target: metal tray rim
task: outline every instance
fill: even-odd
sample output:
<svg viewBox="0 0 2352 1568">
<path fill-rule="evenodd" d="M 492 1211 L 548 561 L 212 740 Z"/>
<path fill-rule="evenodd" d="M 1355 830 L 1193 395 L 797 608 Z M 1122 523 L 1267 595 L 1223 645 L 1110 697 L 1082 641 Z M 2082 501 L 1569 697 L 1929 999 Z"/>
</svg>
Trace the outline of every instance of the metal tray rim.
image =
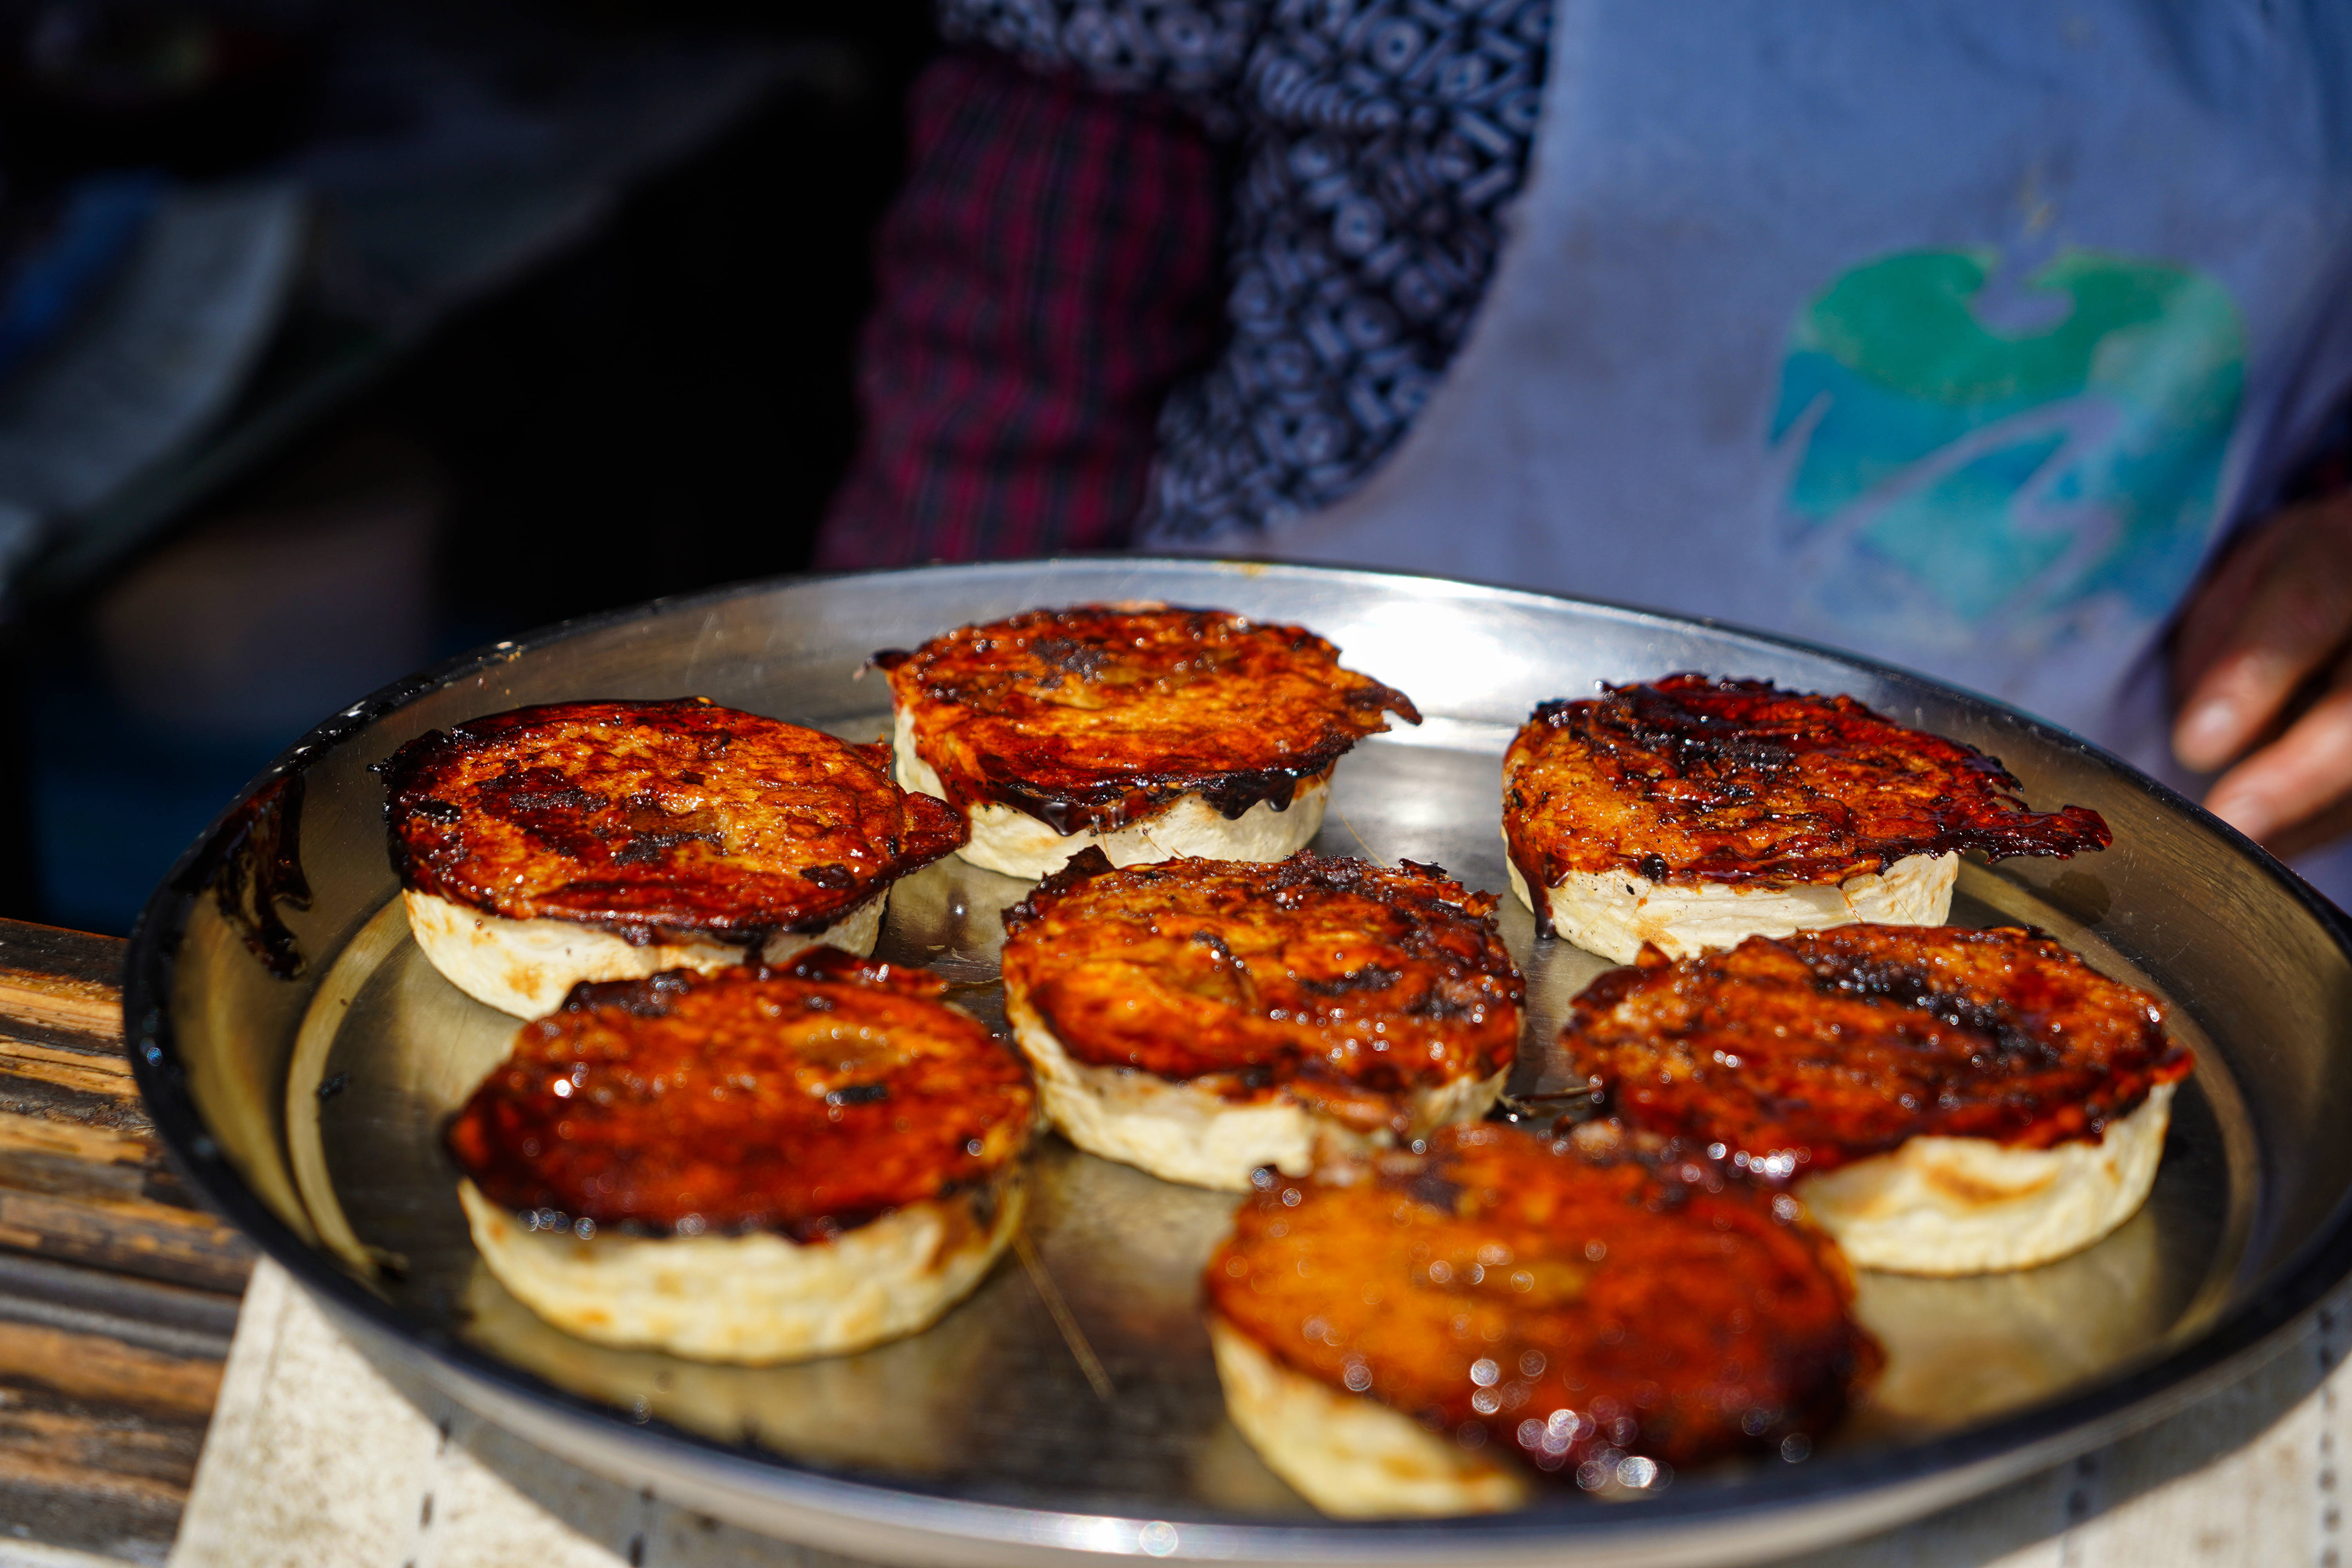
<svg viewBox="0 0 2352 1568">
<path fill-rule="evenodd" d="M 2263 849 L 2182 795 L 2081 737 L 1989 698 L 1832 647 L 1715 620 L 1562 595 L 1415 574 L 1233 558 L 1106 554 L 803 574 L 740 583 L 576 617 L 471 650 L 388 684 L 315 726 L 247 784 L 176 861 L 138 918 L 126 955 L 123 1022 L 134 1078 L 168 1154 L 195 1191 L 365 1341 L 415 1364 L 467 1405 L 498 1405 L 532 1426 L 586 1427 L 658 1468 L 699 1467 L 718 1490 L 736 1488 L 822 1522 L 886 1531 L 901 1548 L 957 1545 L 1161 1556 L 1158 1541 L 1139 1542 L 1145 1518 L 1003 1504 L 864 1480 L 659 1425 L 637 1425 L 608 1405 L 567 1391 L 436 1330 L 415 1326 L 303 1242 L 253 1194 L 207 1131 L 189 1092 L 167 1011 L 179 940 L 236 814 L 256 793 L 412 699 L 547 645 L 655 616 L 812 582 L 949 572 L 982 577 L 1036 574 L 1060 564 L 1122 564 L 1145 574 L 1156 566 L 1413 580 L 1472 596 L 1576 606 L 1586 614 L 1714 629 L 1941 687 L 2060 747 L 2089 753 L 2119 768 L 2160 805 L 2215 827 L 2352 954 L 2352 921 Z M 1439 1520 L 1255 1524 L 1170 1516 L 1181 1525 L 1181 1560 L 1452 1563 L 1466 1551 L 1499 1560 L 1573 1546 L 1592 1550 L 1767 1521 L 1927 1486 L 1938 1506 L 1968 1498 L 2153 1423 L 2261 1356 L 2352 1270 L 2352 1191 L 2347 1191 L 2318 1231 L 2257 1291 L 2158 1359 L 2037 1407 L 1906 1447 L 1859 1454 L 1823 1454 L 1801 1469 L 1668 1493 L 1633 1508 L 1596 1508 L 1573 1500 L 1507 1514 Z"/>
</svg>

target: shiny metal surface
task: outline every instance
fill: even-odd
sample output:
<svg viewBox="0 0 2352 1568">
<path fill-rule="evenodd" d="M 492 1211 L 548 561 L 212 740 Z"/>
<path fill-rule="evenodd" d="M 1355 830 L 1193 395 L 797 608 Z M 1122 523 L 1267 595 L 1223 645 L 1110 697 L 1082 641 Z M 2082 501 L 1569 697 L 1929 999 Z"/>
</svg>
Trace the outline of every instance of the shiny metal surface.
<svg viewBox="0 0 2352 1568">
<path fill-rule="evenodd" d="M 1299 567 L 1122 559 L 933 569 L 754 585 L 555 629 L 402 684 L 324 725 L 256 786 L 282 808 L 299 777 L 299 854 L 268 855 L 270 817 L 241 802 L 156 896 L 134 941 L 127 1005 L 135 1060 L 160 1126 L 201 1185 L 378 1352 L 413 1363 L 485 1414 L 592 1468 L 745 1522 L 845 1551 L 914 1562 L 1036 1562 L 1115 1552 L 1230 1562 L 1538 1562 L 1575 1547 L 1589 1562 L 1744 1561 L 1873 1529 L 1985 1489 L 2154 1417 L 2249 1353 L 2352 1267 L 2345 1203 L 2351 1180 L 2352 977 L 2343 921 L 2231 832 L 2079 742 L 1916 678 L 1717 626 L 1436 580 Z M 584 1345 L 520 1310 L 478 1266 L 458 1215 L 438 1126 L 511 1038 L 513 1024 L 443 983 L 405 938 L 368 765 L 425 729 L 532 700 L 694 694 L 866 740 L 881 732 L 886 693 L 858 674 L 866 652 L 1029 605 L 1142 596 L 1307 623 L 1339 642 L 1349 664 L 1412 694 L 1431 722 L 1363 745 L 1341 767 L 1318 849 L 1439 861 L 1475 888 L 1505 889 L 1496 768 L 1507 738 L 1538 700 L 1689 668 L 1840 691 L 2002 756 L 2039 804 L 2083 802 L 2108 816 L 2116 847 L 2074 861 L 1966 868 L 1957 919 L 2032 921 L 2167 999 L 2200 1058 L 2149 1207 L 2098 1247 L 2041 1270 L 1963 1281 L 1864 1277 L 1861 1310 L 1891 1352 L 1874 1403 L 1808 1461 L 1690 1472 L 1654 1500 L 1612 1506 L 1569 1493 L 1508 1518 L 1369 1526 L 1323 1521 L 1277 1482 L 1223 1420 L 1193 1283 L 1231 1203 L 1045 1143 L 1031 1229 L 1039 1260 L 1113 1390 L 1099 1398 L 1029 1275 L 1011 1259 L 933 1331 L 857 1356 L 790 1368 L 728 1369 Z M 992 1016 L 997 912 L 1028 885 L 947 861 L 900 885 L 880 951 L 948 973 L 966 1005 Z M 1533 1016 L 1515 1088 L 1557 1081 L 1547 1047 L 1560 1009 L 1602 962 L 1534 936 L 1528 913 L 1505 896 L 1505 935 L 1530 974 Z M 292 890 L 272 863 L 299 863 L 308 900 L 274 899 L 303 967 L 277 978 L 245 938 L 266 892 Z"/>
</svg>

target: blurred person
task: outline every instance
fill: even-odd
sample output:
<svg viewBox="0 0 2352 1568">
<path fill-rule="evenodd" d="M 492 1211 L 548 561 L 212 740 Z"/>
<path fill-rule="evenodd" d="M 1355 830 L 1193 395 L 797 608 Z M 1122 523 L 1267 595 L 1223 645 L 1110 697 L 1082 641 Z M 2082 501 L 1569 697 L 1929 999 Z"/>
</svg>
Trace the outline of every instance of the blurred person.
<svg viewBox="0 0 2352 1568">
<path fill-rule="evenodd" d="M 1622 0 L 940 0 L 943 33 L 966 46 L 918 83 L 911 180 L 884 227 L 861 371 L 866 444 L 825 524 L 819 563 L 839 566 L 1118 546 L 1282 556 L 1438 572 L 1724 618 L 1912 666 L 2045 715 L 2176 781 L 2221 769 L 2208 804 L 2249 834 L 2294 854 L 2352 827 L 2352 519 L 2341 472 L 2310 481 L 2352 383 L 2352 11 L 2325 3 L 1880 5 L 1648 6 Z M 2298 862 L 2326 891 L 2352 896 L 2352 851 Z"/>
</svg>

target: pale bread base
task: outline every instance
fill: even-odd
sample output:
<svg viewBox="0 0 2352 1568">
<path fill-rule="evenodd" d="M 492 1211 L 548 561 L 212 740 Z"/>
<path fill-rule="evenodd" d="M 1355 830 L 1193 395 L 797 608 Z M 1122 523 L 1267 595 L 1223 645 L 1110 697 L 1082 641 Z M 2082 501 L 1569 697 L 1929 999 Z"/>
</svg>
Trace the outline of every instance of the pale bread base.
<svg viewBox="0 0 2352 1568">
<path fill-rule="evenodd" d="M 762 1364 L 847 1353 L 927 1328 L 978 1284 L 1017 1230 L 1025 1206 L 1025 1186 L 1016 1174 L 998 1188 L 993 1223 L 983 1231 L 948 1207 L 970 1201 L 959 1196 L 910 1205 L 824 1242 L 803 1245 L 773 1233 L 650 1238 L 609 1233 L 583 1240 L 569 1234 L 535 1231 L 467 1180 L 457 1189 L 475 1243 L 490 1272 L 509 1293 L 551 1324 L 585 1340 L 623 1349 L 656 1349 L 697 1360 Z"/>
<path fill-rule="evenodd" d="M 2106 1128 L 2101 1142 L 2068 1142 L 2045 1149 L 2013 1148 L 1988 1139 L 1934 1136 L 1914 1137 L 1891 1152 L 1804 1179 L 1794 1189 L 1812 1217 L 1858 1268 L 1917 1275 L 1951 1276 L 2028 1268 L 2075 1253 L 2105 1237 L 2135 1214 L 2150 1192 L 2160 1158 L 2176 1085 L 2157 1086 L 2140 1108 Z"/>
<path fill-rule="evenodd" d="M 1528 1500 L 1528 1480 L 1510 1464 L 1466 1448 L 1369 1396 L 1343 1392 L 1283 1366 L 1236 1329 L 1213 1312 L 1207 1325 L 1229 1418 L 1271 1469 L 1324 1513 L 1354 1518 L 1454 1515 L 1514 1510 Z"/>
<path fill-rule="evenodd" d="M 1235 818 L 1226 818 L 1198 794 L 1187 794 L 1147 819 L 1105 834 L 1085 829 L 1065 836 L 1027 814 L 996 802 L 981 802 L 970 811 L 971 841 L 954 852 L 971 864 L 1018 878 L 1038 879 L 1051 874 L 1088 846 L 1099 847 L 1114 866 L 1200 858 L 1260 862 L 1283 860 L 1312 841 L 1320 828 L 1328 802 L 1328 772 L 1318 777 L 1300 781 L 1288 805 L 1277 811 L 1271 802 L 1260 801 Z M 898 782 L 907 789 L 946 799 L 938 773 L 916 752 L 911 718 L 901 709 L 895 722 L 894 745 Z"/>
<path fill-rule="evenodd" d="M 581 923 L 548 918 L 515 920 L 478 910 L 418 890 L 403 891 L 412 936 L 438 971 L 462 991 L 494 1008 L 528 1019 L 553 1012 L 575 983 L 638 979 L 679 967 L 709 972 L 758 960 L 775 964 L 813 945 L 825 943 L 862 956 L 873 952 L 888 895 L 885 889 L 816 933 L 775 932 L 756 955 L 743 947 L 708 940 L 633 945 L 616 934 Z"/>
<path fill-rule="evenodd" d="M 1042 1103 L 1054 1127 L 1078 1148 L 1106 1159 L 1133 1165 L 1164 1180 L 1215 1189 L 1247 1192 L 1253 1172 L 1269 1164 L 1291 1175 L 1304 1175 L 1317 1164 L 1318 1152 L 1334 1154 L 1375 1148 L 1375 1141 L 1283 1095 L 1238 1104 L 1189 1083 L 1135 1069 L 1079 1063 L 1069 1055 L 1019 988 L 1007 986 L 1004 1013 L 1017 1042 L 1035 1070 Z M 1486 1078 L 1460 1079 L 1415 1092 L 1409 1105 L 1412 1135 L 1484 1116 L 1500 1093 L 1508 1069 Z"/>
<path fill-rule="evenodd" d="M 1552 922 L 1559 938 L 1622 964 L 1633 962 L 1644 942 L 1655 943 L 1670 959 L 1692 956 L 1708 948 L 1729 949 L 1752 934 L 1772 937 L 1861 922 L 1925 926 L 1944 924 L 1948 915 L 1959 860 L 1957 854 L 1905 857 L 1878 873 L 1864 873 L 1837 884 L 1773 889 L 1707 883 L 1688 887 L 1654 882 L 1628 872 L 1572 873 L 1548 892 Z M 1529 888 L 1516 864 L 1508 865 L 1510 886 L 1523 903 L 1534 908 Z"/>
</svg>

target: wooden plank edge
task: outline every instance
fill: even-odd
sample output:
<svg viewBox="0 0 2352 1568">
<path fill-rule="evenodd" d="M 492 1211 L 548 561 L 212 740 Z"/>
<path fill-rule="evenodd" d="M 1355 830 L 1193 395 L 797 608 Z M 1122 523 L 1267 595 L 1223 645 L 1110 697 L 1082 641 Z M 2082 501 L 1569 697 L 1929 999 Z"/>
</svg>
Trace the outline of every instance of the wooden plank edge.
<svg viewBox="0 0 2352 1568">
<path fill-rule="evenodd" d="M 58 1258 L 221 1292 L 240 1294 L 258 1254 L 241 1233 L 200 1212 L 138 1200 L 89 1201 L 0 1188 L 0 1247 L 40 1257 Z"/>
<path fill-rule="evenodd" d="M 43 975 L 18 969 L 0 967 L 0 1017 L 19 1016 L 34 1024 L 120 1043 L 122 1037 L 121 995 L 115 985 Z"/>
</svg>

